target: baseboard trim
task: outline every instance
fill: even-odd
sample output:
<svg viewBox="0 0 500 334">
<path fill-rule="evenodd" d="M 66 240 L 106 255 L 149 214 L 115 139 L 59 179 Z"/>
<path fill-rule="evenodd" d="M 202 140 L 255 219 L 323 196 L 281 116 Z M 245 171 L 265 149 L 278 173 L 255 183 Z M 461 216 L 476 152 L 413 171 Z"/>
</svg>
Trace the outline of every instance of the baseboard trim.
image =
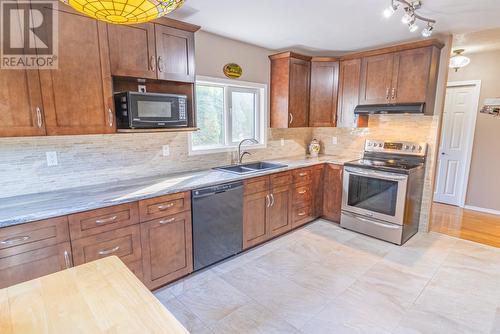
<svg viewBox="0 0 500 334">
<path fill-rule="evenodd" d="M 500 215 L 500 210 L 496 210 L 492 209 L 477 207 L 475 206 L 465 205 L 464 208 L 470 210 L 486 213 L 496 215 Z"/>
</svg>

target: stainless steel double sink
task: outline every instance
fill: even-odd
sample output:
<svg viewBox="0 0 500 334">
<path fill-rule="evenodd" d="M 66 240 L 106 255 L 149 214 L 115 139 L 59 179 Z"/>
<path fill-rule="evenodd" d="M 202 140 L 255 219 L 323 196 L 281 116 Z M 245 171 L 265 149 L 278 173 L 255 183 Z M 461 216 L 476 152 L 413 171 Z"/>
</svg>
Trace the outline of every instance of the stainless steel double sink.
<svg viewBox="0 0 500 334">
<path fill-rule="evenodd" d="M 250 163 L 238 165 L 234 165 L 214 168 L 216 170 L 218 170 L 232 173 L 242 175 L 256 173 L 263 171 L 271 170 L 281 168 L 287 167 L 287 165 L 274 163 L 264 162 L 253 162 L 255 163 Z"/>
</svg>

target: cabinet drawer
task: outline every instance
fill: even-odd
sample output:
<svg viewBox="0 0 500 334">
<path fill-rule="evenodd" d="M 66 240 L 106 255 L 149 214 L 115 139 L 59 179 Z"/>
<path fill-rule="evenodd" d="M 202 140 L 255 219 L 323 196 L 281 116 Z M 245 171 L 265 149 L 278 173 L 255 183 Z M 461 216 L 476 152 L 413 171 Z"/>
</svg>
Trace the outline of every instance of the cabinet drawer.
<svg viewBox="0 0 500 334">
<path fill-rule="evenodd" d="M 139 224 L 127 227 L 76 240 L 72 242 L 73 256 L 75 265 L 79 265 L 112 255 L 117 256 L 126 264 L 132 263 L 141 259 L 140 227 Z"/>
<path fill-rule="evenodd" d="M 139 204 L 140 221 L 143 222 L 155 219 L 185 211 L 191 209 L 191 199 L 190 192 L 184 192 L 182 193 L 168 195 L 140 201 Z"/>
<path fill-rule="evenodd" d="M 302 205 L 302 206 L 309 205 L 311 201 L 312 197 L 312 192 L 311 185 L 306 185 L 302 186 L 295 186 L 293 192 L 293 203 L 298 207 Z"/>
<path fill-rule="evenodd" d="M 302 207 L 298 207 L 293 209 L 292 224 L 292 228 L 294 228 L 305 224 L 313 220 L 311 207 L 309 204 L 308 206 Z"/>
<path fill-rule="evenodd" d="M 294 170 L 293 173 L 293 180 L 294 184 L 306 184 L 311 182 L 312 176 L 312 168 L 301 168 L 303 169 Z"/>
<path fill-rule="evenodd" d="M 276 187 L 290 185 L 292 182 L 292 173 L 290 172 L 282 172 L 284 173 L 279 173 L 271 175 L 270 177 L 271 181 L 271 185 L 272 187 Z"/>
<path fill-rule="evenodd" d="M 139 212 L 137 202 L 99 209 L 71 215 L 68 217 L 69 221 L 70 234 L 72 240 L 81 238 L 113 230 L 135 224 L 139 222 Z"/>
<path fill-rule="evenodd" d="M 69 241 L 69 234 L 67 217 L 60 217 L 58 218 L 50 219 L 36 222 L 13 226 L 0 229 L 0 258 L 14 255 L 32 250 L 55 245 L 64 242 Z"/>
<path fill-rule="evenodd" d="M 27 281 L 66 269 L 72 266 L 70 242 L 63 242 L 63 243 L 24 252 L 19 252 L 18 254 L 0 259 L 0 289 L 16 284 Z"/>
<path fill-rule="evenodd" d="M 244 195 L 248 195 L 257 193 L 262 192 L 267 192 L 269 189 L 270 184 L 270 180 L 269 176 L 263 176 L 265 177 L 260 177 L 254 178 L 247 180 L 244 181 Z"/>
</svg>

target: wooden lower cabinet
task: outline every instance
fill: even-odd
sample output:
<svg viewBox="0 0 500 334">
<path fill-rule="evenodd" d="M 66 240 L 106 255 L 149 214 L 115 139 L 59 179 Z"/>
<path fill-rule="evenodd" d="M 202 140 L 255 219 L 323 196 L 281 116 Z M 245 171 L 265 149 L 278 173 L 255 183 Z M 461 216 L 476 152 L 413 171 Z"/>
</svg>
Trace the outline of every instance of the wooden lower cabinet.
<svg viewBox="0 0 500 334">
<path fill-rule="evenodd" d="M 292 205 L 291 204 L 291 200 L 292 196 L 291 189 L 289 185 L 285 185 L 277 188 L 273 188 L 271 194 L 270 202 L 268 210 L 269 230 L 269 235 L 271 238 L 287 232 L 291 230 L 292 226 L 290 213 Z"/>
<path fill-rule="evenodd" d="M 243 249 L 246 249 L 268 240 L 268 233 L 269 229 L 268 227 L 267 208 L 269 204 L 269 195 L 268 191 L 266 191 L 244 196 L 243 221 Z M 247 187 L 246 183 L 244 187 Z"/>
<path fill-rule="evenodd" d="M 340 222 L 341 209 L 342 203 L 342 188 L 343 167 L 338 165 L 330 164 L 326 164 L 324 173 L 323 192 L 324 190 L 323 199 L 323 217 L 336 222 Z"/>
<path fill-rule="evenodd" d="M 152 290 L 186 275 L 193 271 L 192 238 L 192 232 L 191 215 L 190 211 L 186 211 L 170 216 L 164 217 L 141 224 L 142 261 L 143 265 L 143 283 Z"/>
<path fill-rule="evenodd" d="M 324 168 L 324 164 L 313 167 L 312 182 L 312 192 L 313 200 L 312 211 L 313 209 L 312 215 L 316 218 L 320 218 L 323 214 L 323 194 Z"/>
<path fill-rule="evenodd" d="M 71 256 L 71 249 L 69 241 L 62 243 L 24 252 L 19 252 L 18 254 L 3 258 L 0 258 L 0 289 L 16 284 L 27 281 L 72 267 Z"/>
</svg>

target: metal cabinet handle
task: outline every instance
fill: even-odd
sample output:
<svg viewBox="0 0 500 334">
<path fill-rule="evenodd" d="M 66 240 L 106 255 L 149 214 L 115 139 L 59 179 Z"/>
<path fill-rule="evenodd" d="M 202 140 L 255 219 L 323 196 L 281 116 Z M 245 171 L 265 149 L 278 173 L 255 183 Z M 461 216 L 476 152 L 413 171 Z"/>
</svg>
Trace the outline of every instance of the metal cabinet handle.
<svg viewBox="0 0 500 334">
<path fill-rule="evenodd" d="M 158 59 L 158 68 L 159 72 L 163 72 L 164 68 L 163 67 L 163 61 L 161 56 L 159 56 Z"/>
<path fill-rule="evenodd" d="M 390 88 L 387 88 L 386 91 L 386 99 L 388 100 L 390 97 Z"/>
<path fill-rule="evenodd" d="M 159 224 L 163 225 L 171 223 L 175 221 L 177 219 L 175 218 L 169 218 L 171 219 L 163 220 L 159 221 Z"/>
<path fill-rule="evenodd" d="M 41 128 L 43 126 L 43 122 L 42 115 L 40 107 L 37 106 L 36 109 L 37 124 L 38 128 Z"/>
<path fill-rule="evenodd" d="M 99 219 L 94 222 L 98 225 L 100 225 L 105 224 L 113 222 L 119 217 L 116 216 L 114 216 L 109 218 L 103 219 Z"/>
<path fill-rule="evenodd" d="M 270 206 L 270 199 L 269 195 L 266 195 L 266 207 L 269 208 Z"/>
<path fill-rule="evenodd" d="M 155 57 L 153 56 L 151 56 L 150 59 L 149 64 L 151 72 L 152 71 L 154 71 L 156 67 Z"/>
<path fill-rule="evenodd" d="M 275 201 L 274 194 L 270 194 L 271 198 L 271 202 L 270 206 L 273 207 L 275 203 Z"/>
<path fill-rule="evenodd" d="M 307 190 L 302 190 L 298 192 L 300 195 L 307 193 Z"/>
<path fill-rule="evenodd" d="M 290 119 L 289 122 L 290 126 L 293 122 L 294 118 L 292 113 L 289 114 L 290 118 L 289 116 Z"/>
<path fill-rule="evenodd" d="M 109 127 L 112 127 L 113 125 L 114 120 L 113 116 L 113 112 L 112 112 L 111 108 L 108 108 L 108 123 Z"/>
<path fill-rule="evenodd" d="M 303 177 L 308 175 L 308 173 L 304 172 L 303 172 L 298 175 L 301 177 Z"/>
<path fill-rule="evenodd" d="M 176 204 L 174 203 L 167 203 L 169 204 L 158 205 L 157 208 L 161 211 L 163 211 L 173 207 Z"/>
<path fill-rule="evenodd" d="M 392 88 L 391 99 L 395 99 L 396 97 L 396 89 L 394 88 Z"/>
<path fill-rule="evenodd" d="M 306 215 L 306 212 L 303 211 L 297 214 L 299 215 L 297 216 L 301 217 Z"/>
<path fill-rule="evenodd" d="M 71 259 L 70 258 L 69 253 L 66 249 L 64 252 L 64 257 L 66 269 L 68 269 L 72 267 Z"/>
<path fill-rule="evenodd" d="M 10 238 L 0 241 L 0 244 L 5 245 L 11 245 L 16 243 L 25 241 L 31 238 L 28 236 L 20 236 L 18 237 L 14 237 Z"/>
<path fill-rule="evenodd" d="M 100 255 L 108 255 L 114 253 L 120 249 L 120 246 L 117 246 L 111 249 L 106 250 L 102 250 L 97 253 Z"/>
</svg>

